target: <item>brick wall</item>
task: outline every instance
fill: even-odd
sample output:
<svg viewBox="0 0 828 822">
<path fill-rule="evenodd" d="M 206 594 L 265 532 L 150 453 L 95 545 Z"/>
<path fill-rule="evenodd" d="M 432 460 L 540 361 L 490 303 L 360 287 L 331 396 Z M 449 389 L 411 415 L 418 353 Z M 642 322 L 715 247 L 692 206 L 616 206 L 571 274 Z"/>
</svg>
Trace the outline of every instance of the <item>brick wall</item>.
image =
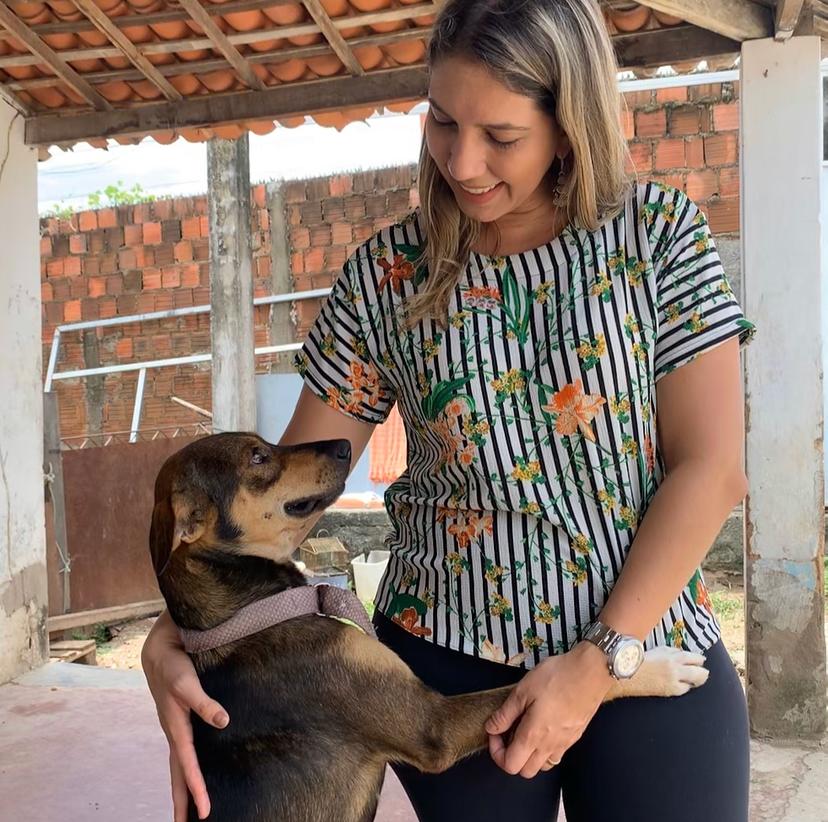
<svg viewBox="0 0 828 822">
<path fill-rule="evenodd" d="M 44 369 L 55 325 L 209 303 L 207 198 L 200 196 L 77 213 L 69 220 L 45 219 L 41 226 Z M 274 294 L 275 265 L 284 259 L 295 291 L 328 286 L 354 248 L 390 221 L 400 218 L 417 204 L 414 166 L 275 184 L 258 184 L 251 189 L 255 297 Z M 727 235 L 739 231 L 738 129 L 739 119 L 738 87 L 732 83 L 626 94 L 624 129 L 639 177 L 661 180 L 686 191 L 708 215 L 714 233 Z M 209 314 L 64 334 L 59 371 L 209 352 Z M 63 437 L 129 429 L 138 372 L 127 372 L 109 376 L 57 382 Z M 149 370 L 141 428 L 152 429 L 200 420 L 199 415 L 170 401 L 171 394 L 204 408 L 210 409 L 210 366 L 206 364 Z M 256 346 L 286 342 L 271 339 L 272 310 L 266 306 L 255 309 L 254 330 Z M 301 340 L 317 313 L 319 301 L 297 302 L 292 318 L 296 338 Z M 276 209 L 280 209 L 288 236 L 272 239 L 270 226 Z M 257 371 L 270 371 L 275 357 L 258 357 Z"/>
</svg>

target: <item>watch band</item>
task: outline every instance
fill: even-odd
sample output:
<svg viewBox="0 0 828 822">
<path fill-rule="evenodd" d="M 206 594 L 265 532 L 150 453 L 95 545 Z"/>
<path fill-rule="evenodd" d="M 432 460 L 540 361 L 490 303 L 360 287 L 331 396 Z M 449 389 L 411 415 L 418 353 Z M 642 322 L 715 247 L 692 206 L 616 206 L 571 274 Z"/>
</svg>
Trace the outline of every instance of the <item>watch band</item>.
<svg viewBox="0 0 828 822">
<path fill-rule="evenodd" d="M 611 654 L 614 647 L 621 638 L 621 635 L 611 628 L 599 621 L 595 621 L 590 627 L 584 635 L 584 639 L 595 645 L 606 654 L 609 662 L 611 662 Z"/>
</svg>

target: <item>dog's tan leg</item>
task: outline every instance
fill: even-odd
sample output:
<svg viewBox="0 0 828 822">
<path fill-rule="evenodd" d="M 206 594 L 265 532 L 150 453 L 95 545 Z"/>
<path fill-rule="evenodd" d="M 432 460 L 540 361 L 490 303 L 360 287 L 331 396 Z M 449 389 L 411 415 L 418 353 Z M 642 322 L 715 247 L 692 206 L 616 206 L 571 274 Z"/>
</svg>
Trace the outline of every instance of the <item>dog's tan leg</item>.
<svg viewBox="0 0 828 822">
<path fill-rule="evenodd" d="M 659 647 L 646 653 L 644 661 L 639 670 L 631 679 L 615 682 L 604 701 L 609 701 L 617 698 L 651 696 L 667 697 L 683 695 L 693 688 L 703 685 L 710 674 L 704 666 L 705 656 L 669 647 Z"/>
</svg>

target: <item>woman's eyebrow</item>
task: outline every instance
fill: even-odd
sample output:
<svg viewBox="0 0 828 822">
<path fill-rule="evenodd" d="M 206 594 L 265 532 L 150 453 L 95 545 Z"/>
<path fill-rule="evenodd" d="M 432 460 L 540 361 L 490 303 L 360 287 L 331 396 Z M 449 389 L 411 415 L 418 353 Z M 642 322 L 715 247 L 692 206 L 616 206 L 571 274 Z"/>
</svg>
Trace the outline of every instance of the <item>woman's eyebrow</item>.
<svg viewBox="0 0 828 822">
<path fill-rule="evenodd" d="M 530 131 L 530 127 L 519 126 L 509 123 L 501 123 L 495 124 L 489 123 L 487 124 L 476 124 L 480 127 L 495 130 L 526 131 Z M 430 106 L 431 106 L 450 119 L 453 119 L 446 111 L 429 96 L 428 101 Z"/>
</svg>

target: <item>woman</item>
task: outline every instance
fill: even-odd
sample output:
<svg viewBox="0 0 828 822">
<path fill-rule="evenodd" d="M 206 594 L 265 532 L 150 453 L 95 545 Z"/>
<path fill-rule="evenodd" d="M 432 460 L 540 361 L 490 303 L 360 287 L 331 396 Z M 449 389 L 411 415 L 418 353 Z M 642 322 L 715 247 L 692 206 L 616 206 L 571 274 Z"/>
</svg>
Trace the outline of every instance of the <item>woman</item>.
<svg viewBox="0 0 828 822">
<path fill-rule="evenodd" d="M 721 638 L 698 566 L 729 513 L 745 494 L 739 349 L 754 333 L 730 291 L 703 214 L 680 191 L 655 184 L 633 185 L 626 180 L 614 56 L 599 8 L 593 0 L 449 0 L 441 9 L 430 48 L 430 107 L 420 165 L 421 210 L 363 245 L 347 263 L 297 362 L 306 384 L 282 443 L 348 437 L 357 458 L 396 400 L 409 436 L 408 468 L 387 493 L 392 557 L 376 600 L 376 632 L 430 686 L 449 694 L 520 683 L 488 724 L 490 749 L 437 776 L 396 769 L 421 820 L 554 820 L 562 794 L 569 822 L 747 820 L 748 744 L 745 699 Z M 191 744 L 188 709 L 221 728 L 229 718 L 201 689 L 166 615 L 158 621 L 145 646 L 144 665 L 170 745 L 176 819 L 183 819 L 188 786 L 203 815 L 210 806 Z M 635 667 L 635 654 L 622 658 L 612 644 L 635 649 L 642 640 L 647 648 L 670 644 L 706 654 L 709 683 L 681 698 L 623 700 L 598 708 L 613 676 L 627 676 Z"/>
</svg>

